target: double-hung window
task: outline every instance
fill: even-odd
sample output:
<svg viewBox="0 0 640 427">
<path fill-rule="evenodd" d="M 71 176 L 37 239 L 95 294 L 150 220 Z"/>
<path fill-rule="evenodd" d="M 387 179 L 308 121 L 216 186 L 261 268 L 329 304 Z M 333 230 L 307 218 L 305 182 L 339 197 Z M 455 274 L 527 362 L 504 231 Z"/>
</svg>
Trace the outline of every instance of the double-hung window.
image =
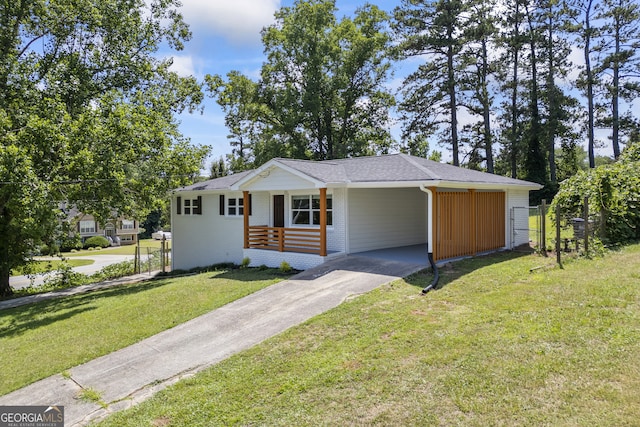
<svg viewBox="0 0 640 427">
<path fill-rule="evenodd" d="M 79 224 L 79 229 L 80 233 L 86 234 L 89 233 L 95 233 L 96 231 L 96 225 L 95 221 L 91 220 L 92 221 L 82 220 Z"/>
<path fill-rule="evenodd" d="M 227 205 L 227 216 L 244 216 L 244 202 L 243 198 L 229 198 Z"/>
<path fill-rule="evenodd" d="M 193 199 L 184 199 L 184 201 L 180 195 L 176 199 L 176 213 L 179 215 L 183 214 L 186 215 L 202 215 L 202 196 L 198 196 L 197 198 Z"/>
<path fill-rule="evenodd" d="M 135 225 L 133 220 L 122 220 L 121 225 L 121 229 L 124 230 L 133 230 Z"/>
<path fill-rule="evenodd" d="M 297 225 L 320 225 L 320 195 L 295 195 L 297 196 L 292 196 L 291 205 L 292 224 Z M 332 225 L 332 199 L 331 195 L 327 195 L 326 199 L 327 203 L 326 212 L 327 218 L 327 225 Z"/>
</svg>

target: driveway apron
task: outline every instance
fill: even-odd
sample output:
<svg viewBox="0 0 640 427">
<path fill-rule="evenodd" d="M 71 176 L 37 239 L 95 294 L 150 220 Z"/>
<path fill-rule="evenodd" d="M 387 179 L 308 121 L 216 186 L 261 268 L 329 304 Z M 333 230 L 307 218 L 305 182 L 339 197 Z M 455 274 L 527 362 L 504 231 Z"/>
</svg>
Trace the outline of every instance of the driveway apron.
<svg viewBox="0 0 640 427">
<path fill-rule="evenodd" d="M 338 305 L 350 296 L 367 292 L 381 285 L 410 274 L 425 267 L 420 265 L 355 256 L 344 256 L 303 272 L 287 280 L 269 287 L 187 322 L 137 343 L 69 370 L 67 375 L 55 375 L 4 396 L 0 396 L 0 405 L 65 405 L 65 426 L 83 425 L 94 419 L 103 417 L 112 412 L 132 406 L 171 384 L 305 321 Z M 82 401 L 78 397 L 84 388 L 99 392 L 103 404 Z"/>
</svg>

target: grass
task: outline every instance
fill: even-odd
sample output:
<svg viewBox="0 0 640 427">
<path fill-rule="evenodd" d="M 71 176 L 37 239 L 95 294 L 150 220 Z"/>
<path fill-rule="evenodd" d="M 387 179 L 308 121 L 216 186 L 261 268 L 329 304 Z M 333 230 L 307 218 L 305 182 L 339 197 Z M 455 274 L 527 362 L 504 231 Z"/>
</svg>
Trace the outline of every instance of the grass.
<svg viewBox="0 0 640 427">
<path fill-rule="evenodd" d="M 35 304 L 0 311 L 0 352 L 3 362 L 3 368 L 0 372 L 0 396 L 36 381 L 129 345 L 282 280 L 283 276 L 276 270 L 243 269 L 207 273 L 191 276 L 125 285 L 75 296 L 46 301 Z"/>
<path fill-rule="evenodd" d="M 85 250 L 85 249 L 74 252 L 66 252 L 62 254 L 65 257 L 85 256 L 102 255 L 135 255 L 135 249 L 137 245 L 133 245 L 125 245 L 117 247 L 112 247 L 94 250 Z M 140 246 L 142 249 L 144 254 L 147 248 L 156 249 L 160 249 L 161 245 L 161 241 L 153 239 L 144 239 L 140 241 Z M 171 247 L 171 240 L 167 240 L 169 248 Z"/>
<path fill-rule="evenodd" d="M 536 256 L 505 253 L 461 261 L 441 270 L 443 289 L 421 296 L 420 289 L 431 281 L 431 274 L 419 273 L 348 301 L 330 311 L 169 388 L 140 405 L 106 419 L 100 426 L 152 426 L 271 425 L 275 426 L 356 425 L 463 425 L 467 426 L 536 425 L 637 425 L 640 414 L 640 296 L 640 245 L 634 245 L 596 260 L 577 259 L 567 262 L 563 270 L 554 267 L 552 260 Z"/>
<path fill-rule="evenodd" d="M 57 270 L 63 261 L 59 259 L 52 259 L 50 260 L 46 260 L 34 261 L 27 269 L 23 268 L 16 269 L 11 275 L 14 276 L 28 274 L 39 274 Z M 93 264 L 94 260 L 82 259 L 66 259 L 65 262 L 72 267 L 76 267 Z"/>
<path fill-rule="evenodd" d="M 554 219 L 552 219 L 552 212 L 549 211 L 545 217 L 545 229 L 546 233 L 545 240 L 545 245 L 548 250 L 555 250 L 556 232 L 556 223 Z M 560 228 L 561 247 L 564 248 L 564 243 L 565 239 L 569 239 L 573 243 L 568 247 L 571 249 L 575 248 L 574 232 L 572 223 L 567 224 L 566 221 L 561 221 Z M 529 238 L 536 245 L 540 244 L 538 241 L 539 237 L 538 233 L 542 225 L 539 220 L 538 215 L 534 214 L 530 214 L 529 219 Z"/>
</svg>

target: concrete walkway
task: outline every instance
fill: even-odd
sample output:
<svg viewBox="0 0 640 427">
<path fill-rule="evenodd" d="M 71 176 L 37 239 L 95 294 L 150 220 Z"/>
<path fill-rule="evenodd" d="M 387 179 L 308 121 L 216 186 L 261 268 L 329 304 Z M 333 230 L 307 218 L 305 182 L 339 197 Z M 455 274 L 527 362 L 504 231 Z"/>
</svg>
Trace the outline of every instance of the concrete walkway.
<svg viewBox="0 0 640 427">
<path fill-rule="evenodd" d="M 137 343 L 69 370 L 69 376 L 56 375 L 37 382 L 0 398 L 0 405 L 64 405 L 66 426 L 86 425 L 89 421 L 101 418 L 113 412 L 127 408 L 149 397 L 156 392 L 180 380 L 305 321 L 338 305 L 350 296 L 367 292 L 379 286 L 422 269 L 421 265 L 356 256 L 345 256 L 298 274 L 290 279 L 271 286 L 218 309 Z M 97 403 L 85 402 L 77 398 L 84 388 L 99 391 L 104 407 Z"/>
</svg>

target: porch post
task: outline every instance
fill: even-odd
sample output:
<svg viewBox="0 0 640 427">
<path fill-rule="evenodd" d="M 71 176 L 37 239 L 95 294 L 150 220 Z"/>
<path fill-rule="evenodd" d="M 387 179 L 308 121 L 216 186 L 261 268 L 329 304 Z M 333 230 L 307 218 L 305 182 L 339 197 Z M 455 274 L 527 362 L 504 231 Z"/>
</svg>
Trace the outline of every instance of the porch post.
<svg viewBox="0 0 640 427">
<path fill-rule="evenodd" d="M 325 188 L 320 188 L 320 256 L 326 256 L 327 254 L 326 242 L 327 212 L 327 197 L 326 199 L 327 189 Z"/>
<path fill-rule="evenodd" d="M 431 251 L 434 260 L 438 260 L 437 248 L 438 244 L 438 229 L 439 225 L 437 219 L 437 187 L 428 187 L 432 194 L 432 206 L 430 206 L 431 212 L 431 233 L 430 238 L 433 245 L 428 249 Z"/>
<path fill-rule="evenodd" d="M 243 204 L 244 210 L 243 208 L 244 230 L 244 249 L 249 249 L 249 212 L 251 208 L 250 203 L 251 203 L 248 191 L 243 191 Z"/>
<path fill-rule="evenodd" d="M 476 256 L 477 246 L 477 223 L 478 219 L 477 210 L 475 189 L 469 189 L 471 208 L 471 222 L 470 226 L 471 230 L 470 229 L 471 237 L 471 243 L 472 249 L 471 247 L 472 256 Z"/>
</svg>

